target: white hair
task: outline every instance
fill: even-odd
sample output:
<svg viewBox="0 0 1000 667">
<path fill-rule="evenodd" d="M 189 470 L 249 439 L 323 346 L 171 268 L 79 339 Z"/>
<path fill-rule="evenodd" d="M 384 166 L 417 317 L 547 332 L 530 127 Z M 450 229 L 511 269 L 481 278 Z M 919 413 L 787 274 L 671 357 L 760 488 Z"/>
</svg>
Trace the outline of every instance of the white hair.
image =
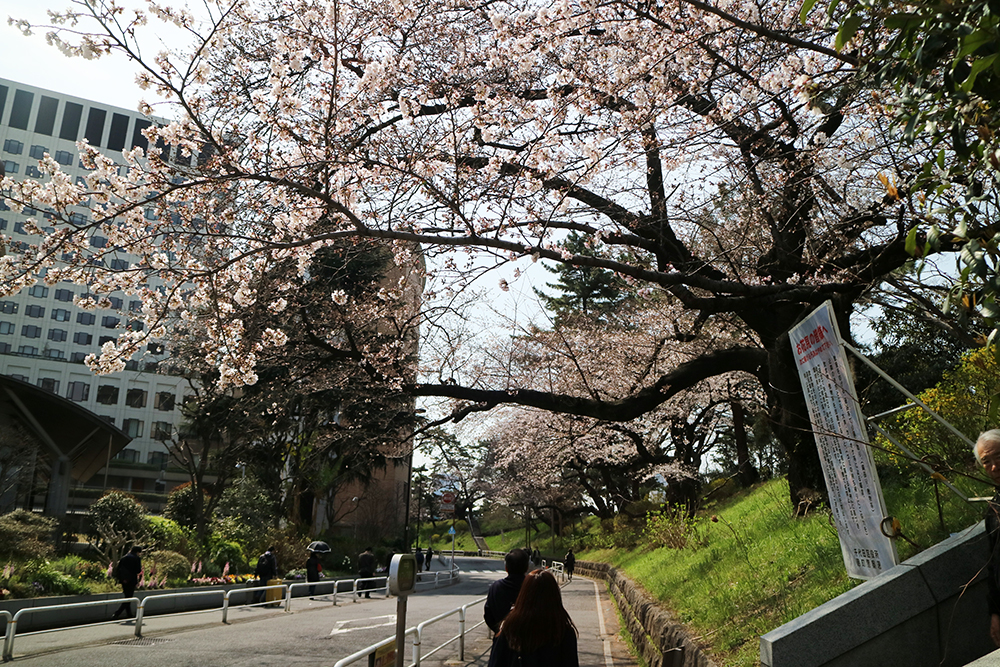
<svg viewBox="0 0 1000 667">
<path fill-rule="evenodd" d="M 992 429 L 983 432 L 979 435 L 973 449 L 975 457 L 978 463 L 982 463 L 980 456 L 980 446 L 990 443 L 1000 444 L 1000 429 Z"/>
</svg>

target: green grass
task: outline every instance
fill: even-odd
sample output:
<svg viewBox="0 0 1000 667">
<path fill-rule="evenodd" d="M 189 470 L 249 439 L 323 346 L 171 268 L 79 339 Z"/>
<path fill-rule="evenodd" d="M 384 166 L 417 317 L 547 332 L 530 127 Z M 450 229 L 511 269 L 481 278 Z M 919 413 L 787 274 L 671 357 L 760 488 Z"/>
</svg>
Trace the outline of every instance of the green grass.
<svg viewBox="0 0 1000 667">
<path fill-rule="evenodd" d="M 759 663 L 759 637 L 861 583 L 847 577 L 841 554 L 838 537 L 826 511 L 818 511 L 805 518 L 793 518 L 785 480 L 774 480 L 745 491 L 708 509 L 697 521 L 683 550 L 647 544 L 631 549 L 593 549 L 580 552 L 580 559 L 611 562 L 677 615 L 720 665 L 750 667 Z M 926 481 L 891 487 L 885 494 L 889 511 L 901 519 L 904 532 L 923 549 L 978 520 L 982 510 L 941 494 L 946 529 L 939 526 L 933 483 Z M 899 549 L 901 560 L 914 555 L 919 549 L 900 540 Z"/>
</svg>

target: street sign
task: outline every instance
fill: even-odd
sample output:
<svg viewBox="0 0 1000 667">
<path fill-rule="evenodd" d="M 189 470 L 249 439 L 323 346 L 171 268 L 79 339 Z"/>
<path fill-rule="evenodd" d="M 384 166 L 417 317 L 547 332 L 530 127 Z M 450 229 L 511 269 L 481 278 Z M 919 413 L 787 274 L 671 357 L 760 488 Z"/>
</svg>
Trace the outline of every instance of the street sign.
<svg viewBox="0 0 1000 667">
<path fill-rule="evenodd" d="M 454 526 L 451 526 L 449 529 L 448 534 L 451 535 L 455 535 L 456 533 Z"/>
<path fill-rule="evenodd" d="M 405 596 L 414 592 L 416 584 L 416 560 L 414 555 L 410 554 L 395 554 L 392 559 L 389 571 L 389 587 L 391 594 L 398 596 Z"/>
<path fill-rule="evenodd" d="M 455 493 L 451 491 L 443 491 L 441 494 L 440 509 L 444 512 L 455 512 Z"/>
</svg>

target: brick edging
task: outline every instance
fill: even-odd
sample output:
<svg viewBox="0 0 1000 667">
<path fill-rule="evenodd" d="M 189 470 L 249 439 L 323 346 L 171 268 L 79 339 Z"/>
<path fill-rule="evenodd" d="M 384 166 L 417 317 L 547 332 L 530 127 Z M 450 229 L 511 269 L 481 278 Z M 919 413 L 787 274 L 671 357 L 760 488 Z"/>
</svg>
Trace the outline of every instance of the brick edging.
<svg viewBox="0 0 1000 667">
<path fill-rule="evenodd" d="M 605 563 L 576 561 L 575 572 L 587 577 L 607 581 L 613 598 L 631 637 L 642 658 L 649 667 L 716 667 L 690 637 L 685 627 L 677 622 L 639 587 L 621 572 Z"/>
</svg>

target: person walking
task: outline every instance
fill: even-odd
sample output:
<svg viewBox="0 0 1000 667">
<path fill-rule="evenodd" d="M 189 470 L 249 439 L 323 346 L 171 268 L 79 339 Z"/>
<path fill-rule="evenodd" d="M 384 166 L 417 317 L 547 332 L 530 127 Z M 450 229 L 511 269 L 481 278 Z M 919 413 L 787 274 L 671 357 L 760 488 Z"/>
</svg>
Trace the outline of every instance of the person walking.
<svg viewBox="0 0 1000 667">
<path fill-rule="evenodd" d="M 376 558 L 372 551 L 372 547 L 368 546 L 359 556 L 358 561 L 358 566 L 359 578 L 364 579 L 373 577 L 376 566 Z M 359 586 L 358 593 L 359 598 L 362 594 L 363 589 L 365 598 L 370 599 L 370 589 L 374 587 L 374 582 L 368 581 L 363 583 Z"/>
<path fill-rule="evenodd" d="M 566 554 L 564 558 L 564 570 L 568 576 L 568 580 L 572 581 L 575 565 L 576 558 L 571 547 Z"/>
<path fill-rule="evenodd" d="M 122 587 L 123 595 L 126 599 L 113 614 L 113 619 L 118 619 L 123 613 L 126 619 L 134 616 L 131 609 L 131 602 L 127 599 L 133 597 L 135 589 L 138 585 L 142 566 L 140 554 L 143 548 L 134 545 L 128 554 L 122 557 L 117 564 L 116 578 Z"/>
<path fill-rule="evenodd" d="M 277 576 L 278 568 L 273 546 L 270 546 L 264 553 L 259 556 L 255 569 L 256 581 L 256 586 L 266 586 L 267 582 Z M 253 593 L 252 603 L 257 604 L 265 597 L 266 590 L 258 590 Z"/>
<path fill-rule="evenodd" d="M 529 554 L 525 549 L 515 548 L 505 555 L 505 569 L 508 574 L 505 578 L 492 582 L 488 590 L 487 597 L 484 607 L 484 619 L 488 627 L 496 634 L 499 630 L 502 622 L 509 612 L 517 598 L 529 566 Z"/>
<path fill-rule="evenodd" d="M 314 551 L 310 551 L 309 556 L 306 562 L 306 580 L 311 584 L 309 587 L 309 596 L 314 596 L 316 587 L 315 582 L 319 581 L 322 568 L 318 554 Z"/>
<path fill-rule="evenodd" d="M 514 605 L 504 620 L 492 646 L 488 667 L 579 667 L 577 648 L 577 629 L 561 601 L 560 587 L 554 576 L 547 570 L 537 569 L 526 575 Z"/>
<path fill-rule="evenodd" d="M 415 553 L 416 569 L 418 573 L 423 571 L 425 556 L 420 547 L 416 547 Z"/>
</svg>

